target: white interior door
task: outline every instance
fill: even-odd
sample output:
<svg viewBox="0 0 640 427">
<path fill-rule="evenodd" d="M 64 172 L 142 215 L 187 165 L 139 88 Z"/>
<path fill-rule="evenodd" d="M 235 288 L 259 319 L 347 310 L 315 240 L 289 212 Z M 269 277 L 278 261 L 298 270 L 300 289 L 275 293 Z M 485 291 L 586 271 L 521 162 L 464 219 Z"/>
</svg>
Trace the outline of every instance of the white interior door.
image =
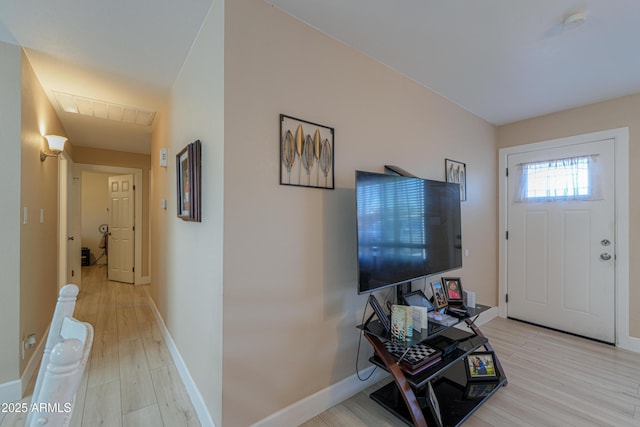
<svg viewBox="0 0 640 427">
<path fill-rule="evenodd" d="M 66 159 L 67 177 L 67 231 L 68 235 L 67 242 L 67 283 L 74 283 L 81 289 L 81 244 L 80 211 L 80 179 L 74 176 L 74 162 L 70 159 Z"/>
<path fill-rule="evenodd" d="M 508 229 L 507 252 L 507 268 L 508 316 L 611 343 L 615 342 L 615 172 L 614 140 L 602 140 L 562 147 L 510 154 L 507 159 L 509 174 L 507 185 L 507 223 Z M 534 194 L 534 179 L 523 178 L 522 170 L 536 165 L 547 165 L 556 160 L 580 159 L 585 158 L 599 173 L 589 175 L 587 180 L 592 196 L 580 196 L 576 198 L 565 196 L 542 197 Z M 522 182 L 531 182 L 528 187 Z"/>
<path fill-rule="evenodd" d="M 109 227 L 108 250 L 108 279 L 128 283 L 134 283 L 134 175 L 122 175 L 109 177 L 108 183 L 109 187 Z"/>
<path fill-rule="evenodd" d="M 60 288 L 67 284 L 72 284 L 81 285 L 80 262 L 81 257 L 77 218 L 75 214 L 78 200 L 77 181 L 73 179 L 73 162 L 64 151 L 58 158 L 58 192 L 59 196 L 58 205 L 58 255 L 58 287 Z"/>
<path fill-rule="evenodd" d="M 58 289 L 62 288 L 67 283 L 68 277 L 68 273 L 69 237 L 68 227 L 69 225 L 68 213 L 69 201 L 69 183 L 68 160 L 66 155 L 63 151 L 58 159 Z"/>
</svg>

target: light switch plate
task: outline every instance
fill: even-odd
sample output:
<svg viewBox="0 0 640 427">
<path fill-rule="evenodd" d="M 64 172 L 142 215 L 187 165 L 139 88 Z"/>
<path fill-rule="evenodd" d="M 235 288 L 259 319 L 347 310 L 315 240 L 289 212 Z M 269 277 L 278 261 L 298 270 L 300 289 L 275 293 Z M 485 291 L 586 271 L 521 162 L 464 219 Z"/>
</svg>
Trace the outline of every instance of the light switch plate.
<svg viewBox="0 0 640 427">
<path fill-rule="evenodd" d="M 160 151 L 160 166 L 166 168 L 168 165 L 168 149 L 166 148 L 161 148 Z"/>
</svg>

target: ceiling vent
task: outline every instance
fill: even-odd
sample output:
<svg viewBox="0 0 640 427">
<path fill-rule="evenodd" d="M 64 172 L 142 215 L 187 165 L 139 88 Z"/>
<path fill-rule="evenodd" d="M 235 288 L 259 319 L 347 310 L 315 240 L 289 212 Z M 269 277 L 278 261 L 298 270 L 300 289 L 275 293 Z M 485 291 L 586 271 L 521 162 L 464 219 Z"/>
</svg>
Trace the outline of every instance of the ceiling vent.
<svg viewBox="0 0 640 427">
<path fill-rule="evenodd" d="M 156 112 L 109 102 L 69 94 L 55 91 L 52 91 L 61 110 L 68 113 L 77 114 L 144 126 L 151 126 L 155 117 Z"/>
</svg>

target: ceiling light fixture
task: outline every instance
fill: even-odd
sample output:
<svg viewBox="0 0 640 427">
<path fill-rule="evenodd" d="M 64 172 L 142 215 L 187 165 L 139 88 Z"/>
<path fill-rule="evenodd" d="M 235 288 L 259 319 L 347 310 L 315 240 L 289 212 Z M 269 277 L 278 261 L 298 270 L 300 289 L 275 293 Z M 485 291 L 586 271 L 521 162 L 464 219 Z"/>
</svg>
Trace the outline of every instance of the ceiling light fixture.
<svg viewBox="0 0 640 427">
<path fill-rule="evenodd" d="M 586 12 L 577 12 L 567 16 L 563 21 L 563 30 L 566 31 L 575 29 L 579 27 L 585 23 L 586 19 Z"/>
<path fill-rule="evenodd" d="M 46 153 L 42 149 L 40 152 L 40 159 L 43 163 L 47 157 L 58 157 L 60 153 L 64 150 L 64 146 L 67 139 L 66 137 L 55 135 L 45 135 L 44 138 L 46 138 L 48 145 L 49 149 L 54 154 Z"/>
</svg>

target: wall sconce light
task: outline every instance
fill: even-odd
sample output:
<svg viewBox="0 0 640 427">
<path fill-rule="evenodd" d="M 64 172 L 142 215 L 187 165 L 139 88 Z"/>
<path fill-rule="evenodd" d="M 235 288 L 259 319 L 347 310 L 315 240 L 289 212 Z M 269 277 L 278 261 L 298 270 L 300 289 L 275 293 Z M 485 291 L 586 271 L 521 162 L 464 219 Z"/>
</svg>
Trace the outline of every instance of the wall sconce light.
<svg viewBox="0 0 640 427">
<path fill-rule="evenodd" d="M 48 143 L 49 150 L 54 154 L 46 153 L 42 150 L 40 152 L 40 159 L 43 163 L 47 157 L 57 157 L 64 149 L 64 145 L 68 138 L 62 136 L 54 135 L 44 135 Z"/>
</svg>

